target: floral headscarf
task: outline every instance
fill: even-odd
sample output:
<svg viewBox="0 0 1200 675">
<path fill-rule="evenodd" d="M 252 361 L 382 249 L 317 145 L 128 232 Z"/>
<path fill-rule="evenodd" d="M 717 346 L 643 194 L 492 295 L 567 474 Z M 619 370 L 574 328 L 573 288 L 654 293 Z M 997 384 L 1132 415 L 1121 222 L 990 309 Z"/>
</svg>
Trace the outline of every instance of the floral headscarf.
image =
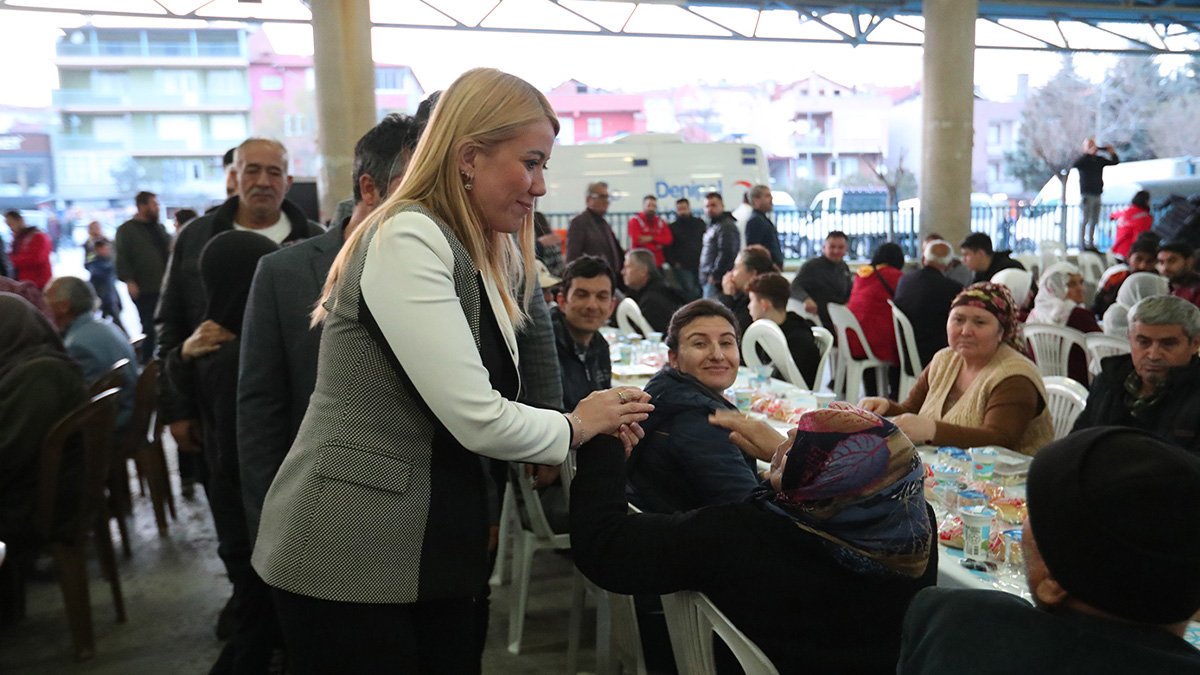
<svg viewBox="0 0 1200 675">
<path fill-rule="evenodd" d="M 754 497 L 795 522 L 798 526 L 823 538 L 828 544 L 834 559 L 849 569 L 867 574 L 919 577 L 926 571 L 932 542 L 932 529 L 923 494 L 924 467 L 911 441 L 889 420 L 844 403 L 833 403 L 830 408 L 810 411 L 801 416 L 793 445 L 788 452 L 779 492 L 764 484 Z"/>
<path fill-rule="evenodd" d="M 971 285 L 958 294 L 951 304 L 951 308 L 965 306 L 984 310 L 994 315 L 999 322 L 1002 332 L 1002 343 L 1008 345 L 1022 354 L 1026 352 L 1021 329 L 1021 325 L 1017 319 L 1016 307 L 1008 286 L 991 282 L 980 282 Z"/>
<path fill-rule="evenodd" d="M 1069 280 L 1073 276 L 1082 276 L 1077 266 L 1067 262 L 1058 262 L 1048 267 L 1039 280 L 1039 290 L 1034 302 L 1034 307 L 1026 321 L 1030 323 L 1045 323 L 1065 326 L 1070 315 L 1077 305 L 1067 298 Z"/>
</svg>

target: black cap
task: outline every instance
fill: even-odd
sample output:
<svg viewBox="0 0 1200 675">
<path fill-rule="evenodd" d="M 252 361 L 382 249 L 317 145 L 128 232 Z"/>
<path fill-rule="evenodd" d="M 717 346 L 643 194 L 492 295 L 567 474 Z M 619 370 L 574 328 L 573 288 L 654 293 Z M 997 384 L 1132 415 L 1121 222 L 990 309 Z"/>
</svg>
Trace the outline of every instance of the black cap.
<svg viewBox="0 0 1200 675">
<path fill-rule="evenodd" d="M 1097 427 L 1072 434 L 1041 449 L 1030 467 L 1027 489 L 1030 523 L 1037 546 L 1050 573 L 1070 595 L 1094 607 L 1127 620 L 1156 624 L 1171 624 L 1187 619 L 1200 607 L 1200 459 L 1144 431 L 1125 427 Z"/>
</svg>

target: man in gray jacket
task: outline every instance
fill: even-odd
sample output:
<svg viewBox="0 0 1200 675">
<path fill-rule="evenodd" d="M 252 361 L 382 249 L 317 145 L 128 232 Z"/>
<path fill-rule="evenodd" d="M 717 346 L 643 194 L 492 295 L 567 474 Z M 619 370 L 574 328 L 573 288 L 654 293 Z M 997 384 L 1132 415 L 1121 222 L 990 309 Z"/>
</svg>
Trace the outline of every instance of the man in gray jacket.
<svg viewBox="0 0 1200 675">
<path fill-rule="evenodd" d="M 700 267 L 700 280 L 703 286 L 703 294 L 705 298 L 713 298 L 721 293 L 721 285 L 724 275 L 733 269 L 736 257 L 741 247 L 741 236 L 733 216 L 726 211 L 720 193 L 713 192 L 706 195 L 705 212 L 710 224 L 703 237 Z"/>
</svg>

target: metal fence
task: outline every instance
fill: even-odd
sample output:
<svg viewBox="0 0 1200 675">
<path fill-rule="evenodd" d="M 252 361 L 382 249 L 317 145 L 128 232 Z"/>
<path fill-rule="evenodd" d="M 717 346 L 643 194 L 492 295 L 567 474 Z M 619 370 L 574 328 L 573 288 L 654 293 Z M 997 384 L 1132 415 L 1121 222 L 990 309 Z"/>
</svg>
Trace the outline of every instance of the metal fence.
<svg viewBox="0 0 1200 675">
<path fill-rule="evenodd" d="M 888 211 L 856 212 L 825 212 L 802 210 L 779 210 L 772 213 L 785 259 L 804 260 L 820 255 L 823 242 L 829 231 L 840 230 L 848 236 L 848 259 L 869 260 L 878 246 L 890 240 L 900 245 L 908 259 L 916 259 L 920 254 L 919 216 L 913 209 L 896 209 Z M 1080 211 L 1077 206 L 1059 207 L 1027 207 L 998 206 L 994 207 L 971 207 L 970 231 L 988 233 L 996 250 L 1011 250 L 1015 253 L 1035 253 L 1041 241 L 1052 240 L 1077 249 L 1080 244 Z M 1095 239 L 1098 249 L 1107 250 L 1114 238 L 1116 223 L 1109 218 L 1114 211 L 1124 208 L 1125 204 L 1106 204 L 1101 207 L 1100 222 L 1096 228 Z M 636 214 L 610 212 L 606 216 L 622 246 L 629 248 L 628 221 Z M 547 213 L 551 228 L 565 230 L 576 213 Z M 674 213 L 661 213 L 664 218 L 672 220 Z M 1060 221 L 1065 217 L 1065 231 Z"/>
</svg>

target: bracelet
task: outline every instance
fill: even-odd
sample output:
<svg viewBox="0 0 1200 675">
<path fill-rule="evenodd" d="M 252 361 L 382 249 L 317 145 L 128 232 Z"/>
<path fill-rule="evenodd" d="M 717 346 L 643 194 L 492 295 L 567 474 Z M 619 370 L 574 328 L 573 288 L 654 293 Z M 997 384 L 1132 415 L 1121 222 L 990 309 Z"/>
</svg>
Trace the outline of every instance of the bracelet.
<svg viewBox="0 0 1200 675">
<path fill-rule="evenodd" d="M 571 441 L 569 444 L 569 449 L 575 449 L 582 445 L 585 440 L 584 427 L 582 419 L 573 411 L 566 414 L 571 424 Z"/>
</svg>

